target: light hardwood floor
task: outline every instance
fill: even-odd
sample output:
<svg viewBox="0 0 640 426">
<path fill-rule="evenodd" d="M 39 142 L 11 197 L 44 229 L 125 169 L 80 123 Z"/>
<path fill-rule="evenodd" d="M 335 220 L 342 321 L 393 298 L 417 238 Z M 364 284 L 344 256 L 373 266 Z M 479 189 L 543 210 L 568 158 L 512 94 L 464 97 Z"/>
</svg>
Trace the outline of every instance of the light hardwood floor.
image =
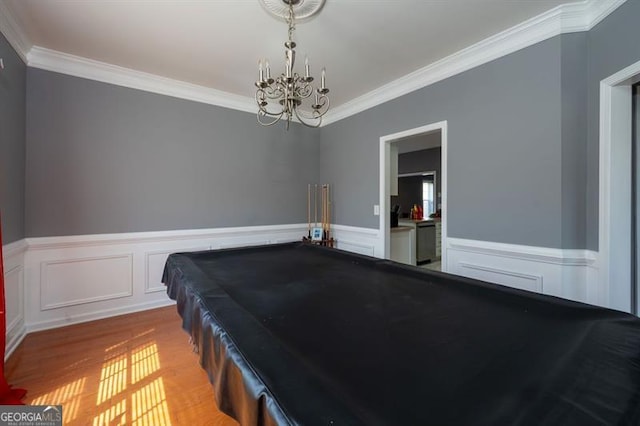
<svg viewBox="0 0 640 426">
<path fill-rule="evenodd" d="M 158 309 L 29 334 L 6 362 L 7 379 L 14 386 L 28 389 L 26 404 L 63 405 L 63 425 L 208 425 L 217 426 L 238 425 L 235 421 L 219 411 L 215 403 L 212 388 L 188 342 L 188 336 L 182 329 L 175 306 Z"/>
</svg>

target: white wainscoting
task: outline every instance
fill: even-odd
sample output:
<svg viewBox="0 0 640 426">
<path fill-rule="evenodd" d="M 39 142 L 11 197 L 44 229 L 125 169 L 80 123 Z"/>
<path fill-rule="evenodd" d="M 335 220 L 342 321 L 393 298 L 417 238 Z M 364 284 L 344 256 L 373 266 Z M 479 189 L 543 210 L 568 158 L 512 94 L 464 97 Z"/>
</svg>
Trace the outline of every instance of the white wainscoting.
<svg viewBox="0 0 640 426">
<path fill-rule="evenodd" d="M 377 229 L 356 227 L 341 225 L 332 225 L 331 229 L 334 237 L 337 241 L 336 247 L 339 249 L 360 254 L 381 258 L 384 257 L 384 249 L 380 245 L 380 231 Z"/>
<path fill-rule="evenodd" d="M 299 241 L 305 233 L 306 225 L 302 224 L 210 229 L 77 236 L 34 238 L 26 239 L 27 250 L 24 259 L 24 319 L 22 327 L 28 332 L 58 327 L 172 304 L 161 281 L 165 261 L 170 253 Z"/>
<path fill-rule="evenodd" d="M 602 306 L 608 306 L 607 291 L 598 287 L 597 252 L 585 250 L 567 250 L 460 239 L 449 237 L 447 245 L 447 259 L 446 272 L 516 288 Z"/>
<path fill-rule="evenodd" d="M 49 261 L 41 261 L 40 276 L 41 300 L 40 307 L 42 311 L 76 305 L 133 296 L 133 252 L 128 254 Z M 69 283 L 77 283 L 77 285 L 69 285 Z"/>
<path fill-rule="evenodd" d="M 5 359 L 9 357 L 24 337 L 26 332 L 25 322 L 24 287 L 25 279 L 24 257 L 27 249 L 27 245 L 23 239 L 3 246 L 4 274 L 6 314 L 6 340 Z"/>
<path fill-rule="evenodd" d="M 470 240 L 448 237 L 446 248 L 446 265 L 443 265 L 443 271 L 454 274 L 525 290 L 559 297 L 609 308 L 608 289 L 599 284 L 598 253 L 590 250 L 569 250 Z M 382 258 L 384 250 L 380 240 L 380 231 L 373 229 L 336 225 L 332 228 L 338 241 L 337 247 L 341 249 Z"/>
<path fill-rule="evenodd" d="M 173 303 L 166 295 L 161 279 L 165 261 L 169 253 L 299 241 L 307 232 L 307 224 L 284 225 L 80 236 L 30 238 L 4 246 L 5 278 L 7 313 L 7 355 L 11 354 L 27 332 L 51 328 L 169 305 Z M 598 285 L 597 253 L 585 250 L 564 250 L 449 238 L 446 246 L 447 256 L 447 272 L 527 290 L 608 307 L 608 291 Z M 334 224 L 332 230 L 338 249 L 382 258 L 380 230 Z"/>
</svg>

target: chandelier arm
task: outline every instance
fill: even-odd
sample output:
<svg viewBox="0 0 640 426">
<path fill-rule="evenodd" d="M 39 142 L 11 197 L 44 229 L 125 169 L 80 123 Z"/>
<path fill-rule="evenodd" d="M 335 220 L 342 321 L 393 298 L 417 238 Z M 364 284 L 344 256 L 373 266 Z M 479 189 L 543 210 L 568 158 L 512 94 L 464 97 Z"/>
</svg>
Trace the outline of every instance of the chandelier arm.
<svg viewBox="0 0 640 426">
<path fill-rule="evenodd" d="M 313 87 L 310 83 L 304 82 L 301 86 L 297 86 L 296 89 L 296 95 L 302 98 L 309 98 L 313 93 Z"/>
<path fill-rule="evenodd" d="M 261 93 L 261 89 L 256 92 L 255 99 L 259 109 L 258 113 L 263 115 L 264 116 L 270 116 L 274 117 L 277 116 L 281 117 L 286 111 L 286 108 L 283 107 L 280 111 L 270 111 L 266 108 L 269 104 L 264 101 L 267 104 L 263 104 L 260 99 L 264 100 L 264 98 L 259 98 L 259 93 Z"/>
<path fill-rule="evenodd" d="M 314 117 L 306 117 L 302 115 L 299 113 L 297 107 L 294 111 L 296 117 L 299 121 L 302 124 L 308 127 L 313 128 L 317 128 L 321 125 L 322 121 L 322 116 Z M 317 124 L 310 124 L 310 120 L 317 120 Z"/>
<path fill-rule="evenodd" d="M 266 127 L 271 126 L 275 124 L 281 120 L 282 116 L 284 113 L 284 111 L 279 114 L 275 115 L 268 115 L 271 116 L 275 116 L 275 117 L 272 121 L 268 122 L 263 122 L 260 117 L 264 117 L 268 116 L 265 114 L 261 114 L 260 111 L 257 115 L 257 122 L 261 125 Z"/>
<path fill-rule="evenodd" d="M 320 107 L 316 109 L 314 109 L 314 113 L 316 112 L 318 113 L 320 117 L 325 115 L 328 111 L 330 106 L 330 102 L 329 98 L 325 95 L 323 93 L 318 99 L 318 104 Z"/>
<path fill-rule="evenodd" d="M 286 83 L 280 78 L 278 78 L 274 85 L 266 87 L 268 90 L 266 91 L 267 95 L 270 99 L 281 99 L 287 97 L 288 88 Z"/>
<path fill-rule="evenodd" d="M 276 88 L 270 87 L 264 88 L 270 90 L 264 90 L 264 92 L 269 99 L 277 99 L 282 98 L 285 92 L 285 89 L 280 87 L 274 87 Z"/>
</svg>

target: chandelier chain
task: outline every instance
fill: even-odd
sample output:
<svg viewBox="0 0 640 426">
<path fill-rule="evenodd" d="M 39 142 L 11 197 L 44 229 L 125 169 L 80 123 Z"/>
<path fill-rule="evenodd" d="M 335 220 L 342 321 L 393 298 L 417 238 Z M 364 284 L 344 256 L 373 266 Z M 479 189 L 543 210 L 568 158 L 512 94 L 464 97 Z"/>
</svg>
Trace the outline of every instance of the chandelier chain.
<svg viewBox="0 0 640 426">
<path fill-rule="evenodd" d="M 288 25 L 288 38 L 290 42 L 293 41 L 293 34 L 295 30 L 295 17 L 293 7 L 293 3 L 291 2 L 289 3 L 288 16 L 286 20 L 286 21 Z"/>
</svg>

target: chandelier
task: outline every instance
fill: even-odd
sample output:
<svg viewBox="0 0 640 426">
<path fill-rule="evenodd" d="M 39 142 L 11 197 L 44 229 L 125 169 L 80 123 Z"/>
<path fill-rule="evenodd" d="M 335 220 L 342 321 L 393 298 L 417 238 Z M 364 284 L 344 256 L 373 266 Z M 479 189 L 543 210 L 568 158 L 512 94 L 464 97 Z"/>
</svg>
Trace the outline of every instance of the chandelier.
<svg viewBox="0 0 640 426">
<path fill-rule="evenodd" d="M 326 86 L 326 69 L 322 68 L 320 86 L 314 89 L 312 83 L 315 79 L 310 75 L 309 57 L 305 58 L 304 75 L 300 75 L 294 70 L 296 55 L 296 44 L 293 40 L 296 17 L 294 13 L 294 5 L 306 0 L 281 0 L 285 5 L 283 18 L 288 25 L 288 41 L 284 42 L 285 50 L 285 71 L 274 79 L 271 75 L 270 66 L 268 60 L 258 62 L 259 78 L 255 83 L 256 88 L 255 99 L 258 106 L 257 121 L 264 126 L 270 126 L 282 120 L 286 120 L 286 128 L 289 129 L 290 122 L 295 119 L 306 126 L 316 128 L 321 125 L 323 117 L 329 109 L 329 90 Z M 274 13 L 274 8 L 272 2 L 263 0 L 263 4 L 269 13 Z M 310 103 L 310 110 L 306 111 L 299 108 L 305 103 Z M 322 0 L 319 4 L 307 17 L 318 11 L 324 0 Z"/>
</svg>

